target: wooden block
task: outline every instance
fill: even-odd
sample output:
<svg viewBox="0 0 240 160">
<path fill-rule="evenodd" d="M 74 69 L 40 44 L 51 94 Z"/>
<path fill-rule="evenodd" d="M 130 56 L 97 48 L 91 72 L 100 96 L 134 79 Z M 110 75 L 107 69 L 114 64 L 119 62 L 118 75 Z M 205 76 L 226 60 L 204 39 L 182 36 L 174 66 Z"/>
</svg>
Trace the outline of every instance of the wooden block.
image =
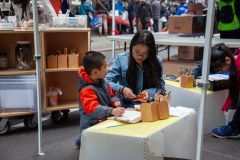
<svg viewBox="0 0 240 160">
<path fill-rule="evenodd" d="M 68 57 L 68 68 L 79 68 L 79 64 L 80 66 L 79 61 L 79 54 L 69 54 Z"/>
<path fill-rule="evenodd" d="M 68 64 L 67 66 L 67 57 L 69 56 L 65 55 L 58 55 L 58 68 L 67 68 Z"/>
<path fill-rule="evenodd" d="M 166 101 L 168 103 L 168 107 L 170 107 L 170 103 L 171 97 L 169 94 L 165 94 L 165 96 L 161 95 L 160 93 L 156 93 L 154 97 L 154 100 L 157 101 Z"/>
<path fill-rule="evenodd" d="M 191 76 L 182 75 L 181 78 L 181 87 L 186 88 L 193 88 L 193 84 L 194 78 L 191 74 Z"/>
<path fill-rule="evenodd" d="M 58 57 L 55 55 L 51 55 L 47 56 L 47 68 L 49 69 L 53 68 L 57 68 L 58 62 L 57 64 Z"/>
<path fill-rule="evenodd" d="M 166 101 L 160 101 L 162 102 L 158 102 L 158 116 L 160 120 L 169 118 L 169 111 L 168 102 Z"/>
<path fill-rule="evenodd" d="M 158 116 L 158 104 L 157 102 L 153 102 L 151 103 L 142 103 L 140 106 L 142 121 L 145 122 L 153 122 L 158 120 L 159 119 Z"/>
</svg>

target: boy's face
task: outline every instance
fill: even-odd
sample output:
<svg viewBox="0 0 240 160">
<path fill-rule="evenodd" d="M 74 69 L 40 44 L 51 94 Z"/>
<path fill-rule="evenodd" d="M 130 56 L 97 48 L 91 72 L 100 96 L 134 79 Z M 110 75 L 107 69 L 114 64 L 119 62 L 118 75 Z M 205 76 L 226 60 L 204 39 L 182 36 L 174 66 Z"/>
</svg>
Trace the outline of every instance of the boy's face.
<svg viewBox="0 0 240 160">
<path fill-rule="evenodd" d="M 100 70 L 97 70 L 96 78 L 99 79 L 104 79 L 106 77 L 108 70 L 106 59 L 105 60 L 104 59 Z"/>
</svg>

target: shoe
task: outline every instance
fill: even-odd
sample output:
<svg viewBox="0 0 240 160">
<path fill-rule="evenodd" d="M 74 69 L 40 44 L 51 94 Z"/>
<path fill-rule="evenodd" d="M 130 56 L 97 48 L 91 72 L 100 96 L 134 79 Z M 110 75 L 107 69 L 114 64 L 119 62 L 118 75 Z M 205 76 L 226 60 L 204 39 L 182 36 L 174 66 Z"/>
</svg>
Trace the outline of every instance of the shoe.
<svg viewBox="0 0 240 160">
<path fill-rule="evenodd" d="M 79 150 L 81 145 L 80 144 L 80 139 L 81 137 L 79 135 L 75 142 L 76 147 L 77 147 Z"/>
<path fill-rule="evenodd" d="M 162 32 L 167 32 L 168 30 L 168 28 L 166 27 L 162 29 Z"/>
<path fill-rule="evenodd" d="M 231 126 L 229 125 L 224 125 L 222 126 L 218 127 L 220 128 L 214 128 L 212 131 L 212 135 L 218 138 L 222 138 L 220 139 L 227 138 L 240 138 L 240 131 L 236 130 L 233 130 Z"/>
</svg>

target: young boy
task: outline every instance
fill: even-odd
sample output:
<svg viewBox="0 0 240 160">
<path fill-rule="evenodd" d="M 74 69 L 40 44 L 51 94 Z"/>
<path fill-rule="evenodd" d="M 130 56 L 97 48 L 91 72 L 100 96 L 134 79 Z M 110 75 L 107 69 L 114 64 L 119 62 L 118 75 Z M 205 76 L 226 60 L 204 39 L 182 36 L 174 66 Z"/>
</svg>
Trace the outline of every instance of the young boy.
<svg viewBox="0 0 240 160">
<path fill-rule="evenodd" d="M 80 149 L 81 141 L 81 137 L 82 131 L 98 123 L 98 121 L 106 118 L 111 115 L 117 116 L 121 116 L 124 112 L 124 108 L 120 107 L 121 105 L 119 100 L 113 92 L 107 81 L 104 79 L 106 75 L 108 70 L 107 68 L 106 57 L 101 53 L 93 51 L 89 51 L 84 55 L 83 62 L 83 67 L 85 68 L 80 68 L 78 74 L 79 78 L 77 86 L 79 93 L 79 109 L 81 117 L 80 120 L 80 134 L 76 141 L 76 146 Z"/>
</svg>

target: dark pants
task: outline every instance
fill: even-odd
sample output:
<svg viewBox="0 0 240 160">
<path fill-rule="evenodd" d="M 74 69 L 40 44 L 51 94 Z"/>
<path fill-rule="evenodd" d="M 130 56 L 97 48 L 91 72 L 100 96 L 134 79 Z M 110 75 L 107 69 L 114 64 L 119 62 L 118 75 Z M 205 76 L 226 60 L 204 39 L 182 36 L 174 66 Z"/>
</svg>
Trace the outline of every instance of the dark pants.
<svg viewBox="0 0 240 160">
<path fill-rule="evenodd" d="M 233 105 L 229 108 L 232 109 L 236 109 L 236 111 L 231 122 L 230 123 L 231 126 L 235 129 L 240 130 L 240 95 L 239 93 L 239 97 L 237 105 Z"/>
<path fill-rule="evenodd" d="M 142 24 L 142 30 L 148 30 L 148 22 L 141 22 Z"/>
<path fill-rule="evenodd" d="M 128 33 L 133 34 L 134 34 L 134 30 L 133 21 L 134 17 L 129 16 L 128 19 L 129 17 L 130 28 L 130 32 Z"/>
<path fill-rule="evenodd" d="M 154 20 L 153 23 L 154 21 L 153 28 L 154 32 L 158 32 L 158 20 Z"/>
</svg>

